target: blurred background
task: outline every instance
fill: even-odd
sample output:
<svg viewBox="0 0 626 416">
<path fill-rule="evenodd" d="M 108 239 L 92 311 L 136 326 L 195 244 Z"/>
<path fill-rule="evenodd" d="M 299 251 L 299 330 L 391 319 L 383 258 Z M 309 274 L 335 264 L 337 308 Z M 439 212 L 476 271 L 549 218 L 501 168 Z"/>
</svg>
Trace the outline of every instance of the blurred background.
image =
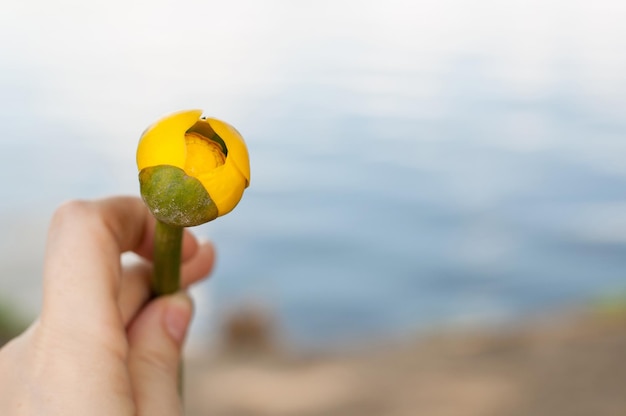
<svg viewBox="0 0 626 416">
<path fill-rule="evenodd" d="M 45 1 L 4 1 L 0 18 L 0 174 L 4 185 L 0 206 L 0 324 L 14 332 L 39 312 L 41 263 L 47 223 L 55 207 L 67 199 L 138 193 L 134 152 L 142 130 L 163 115 L 179 109 L 199 108 L 236 126 L 247 140 L 251 157 L 252 183 L 236 211 L 194 231 L 216 243 L 219 259 L 212 280 L 194 289 L 197 310 L 189 350 L 212 351 L 225 343 L 261 344 L 291 357 L 347 353 L 347 360 L 357 360 L 358 351 L 382 344 L 413 345 L 416 334 L 481 333 L 495 329 L 480 345 L 501 346 L 506 329 L 591 306 L 604 310 L 623 304 L 626 291 L 626 25 L 626 3 L 619 1 L 514 0 L 370 1 L 343 0 L 293 1 Z M 481 379 L 468 370 L 468 386 L 459 387 L 461 413 L 432 408 L 428 414 L 471 414 L 473 400 L 484 396 L 490 407 L 475 406 L 477 415 L 496 413 L 492 397 L 521 397 L 538 397 L 520 393 L 515 384 L 493 393 L 503 380 Z M 326 405 L 321 414 L 402 414 L 402 398 L 390 405 L 358 401 L 349 411 L 334 388 L 310 401 Z M 211 414 L 319 414 L 278 399 L 276 408 L 252 399 L 244 410 L 227 405 Z M 317 363 L 306 366 L 306 381 L 320 386 L 354 373 L 338 364 Z M 260 369 L 260 381 L 243 366 L 231 385 L 256 379 L 254 386 L 271 384 Z M 394 379 L 411 396 L 417 381 Z M 447 368 L 457 384 L 463 379 L 455 367 Z M 308 385 L 285 398 L 316 390 Z M 423 354 L 409 347 L 407 361 Z M 271 397 L 251 387 L 250 397 Z M 393 377 L 410 367 L 402 361 Z M 603 375 L 618 371 L 608 362 Z M 478 345 L 454 340 L 444 345 Z"/>
</svg>

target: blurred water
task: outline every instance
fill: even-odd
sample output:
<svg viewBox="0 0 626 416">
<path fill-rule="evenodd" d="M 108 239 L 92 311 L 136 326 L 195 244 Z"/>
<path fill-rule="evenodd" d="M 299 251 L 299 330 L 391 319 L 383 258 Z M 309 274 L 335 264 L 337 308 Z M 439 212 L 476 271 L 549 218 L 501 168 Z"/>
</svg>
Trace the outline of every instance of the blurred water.
<svg viewBox="0 0 626 416">
<path fill-rule="evenodd" d="M 509 2 L 449 0 L 435 4 L 403 1 L 274 2 L 261 5 L 251 1 L 170 3 L 163 1 L 130 6 L 115 1 L 88 6 L 67 0 L 56 6 L 30 1 L 10 5 L 0 19 L 0 121 L 2 126 L 0 172 L 5 181 L 0 208 L 5 231 L 0 238 L 4 295 L 32 310 L 37 308 L 40 263 L 46 220 L 61 200 L 137 192 L 134 152 L 139 133 L 156 118 L 173 110 L 198 107 L 235 125 L 249 141 L 253 183 L 236 212 L 196 231 L 216 241 L 220 257 L 213 281 L 198 289 L 200 320 L 194 325 L 198 338 L 234 305 L 254 301 L 274 310 L 289 342 L 308 346 L 400 335 L 434 325 L 491 323 L 582 301 L 625 287 L 626 213 L 625 114 L 626 106 L 626 31 L 622 24 L 626 6 L 617 2 L 513 1 Z"/>
</svg>

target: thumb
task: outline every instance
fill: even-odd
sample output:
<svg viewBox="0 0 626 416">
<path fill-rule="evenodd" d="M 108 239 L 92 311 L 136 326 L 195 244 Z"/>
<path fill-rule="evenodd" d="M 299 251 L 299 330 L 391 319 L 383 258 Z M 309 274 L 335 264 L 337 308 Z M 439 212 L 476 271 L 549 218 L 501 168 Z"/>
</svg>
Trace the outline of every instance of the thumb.
<svg viewBox="0 0 626 416">
<path fill-rule="evenodd" d="M 180 292 L 173 295 L 159 297 L 148 304 L 139 314 L 129 329 L 129 366 L 137 408 L 137 414 L 142 415 L 165 415 L 169 416 L 182 414 L 182 406 L 179 394 L 179 370 L 182 347 L 192 314 L 192 302 L 187 294 Z"/>
</svg>

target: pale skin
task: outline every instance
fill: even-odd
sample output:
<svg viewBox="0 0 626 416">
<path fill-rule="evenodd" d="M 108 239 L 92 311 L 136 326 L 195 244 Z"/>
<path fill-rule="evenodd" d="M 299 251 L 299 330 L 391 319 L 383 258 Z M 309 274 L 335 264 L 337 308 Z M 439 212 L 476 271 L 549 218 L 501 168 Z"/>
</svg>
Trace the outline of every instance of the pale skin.
<svg viewBox="0 0 626 416">
<path fill-rule="evenodd" d="M 40 316 L 25 332 L 0 349 L 0 415 L 13 416 L 21 415 L 166 416 L 183 415 L 177 388 L 178 369 L 183 343 L 192 315 L 192 301 L 184 291 L 151 300 L 149 286 L 154 221 L 140 199 L 131 197 L 117 197 L 95 201 L 78 201 L 67 203 L 58 209 L 50 224 L 44 267 L 43 286 L 43 302 Z M 184 235 L 181 274 L 183 289 L 206 277 L 213 266 L 214 252 L 211 243 L 199 243 L 187 230 Z M 132 250 L 145 260 L 129 266 L 121 266 L 120 255 Z"/>
</svg>

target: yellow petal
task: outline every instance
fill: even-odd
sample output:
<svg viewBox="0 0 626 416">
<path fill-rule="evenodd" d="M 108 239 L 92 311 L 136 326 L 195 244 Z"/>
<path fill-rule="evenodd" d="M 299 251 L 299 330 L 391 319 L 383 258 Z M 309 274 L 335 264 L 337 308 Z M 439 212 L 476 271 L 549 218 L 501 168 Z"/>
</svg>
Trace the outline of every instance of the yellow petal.
<svg viewBox="0 0 626 416">
<path fill-rule="evenodd" d="M 170 165 L 184 169 L 186 156 L 185 133 L 202 115 L 202 110 L 188 110 L 174 113 L 167 116 L 156 122 L 146 130 L 140 139 L 137 151 L 137 164 L 139 171 L 147 167 L 162 165 Z"/>
<path fill-rule="evenodd" d="M 226 165 L 233 164 L 236 168 L 245 179 L 245 184 L 244 188 L 248 187 L 250 180 L 250 166 L 247 148 L 244 140 L 240 133 L 232 126 L 227 123 L 217 119 L 211 118 L 207 118 L 206 120 L 218 136 L 223 140 L 226 145 L 228 153 L 226 160 Z"/>
<path fill-rule="evenodd" d="M 242 197 L 244 190 L 248 186 L 248 181 L 241 173 L 233 163 L 227 163 L 230 156 L 230 150 L 229 152 L 226 163 L 206 173 L 202 173 L 196 177 L 202 184 L 216 205 L 218 212 L 218 216 L 224 215 L 234 209 Z"/>
</svg>

